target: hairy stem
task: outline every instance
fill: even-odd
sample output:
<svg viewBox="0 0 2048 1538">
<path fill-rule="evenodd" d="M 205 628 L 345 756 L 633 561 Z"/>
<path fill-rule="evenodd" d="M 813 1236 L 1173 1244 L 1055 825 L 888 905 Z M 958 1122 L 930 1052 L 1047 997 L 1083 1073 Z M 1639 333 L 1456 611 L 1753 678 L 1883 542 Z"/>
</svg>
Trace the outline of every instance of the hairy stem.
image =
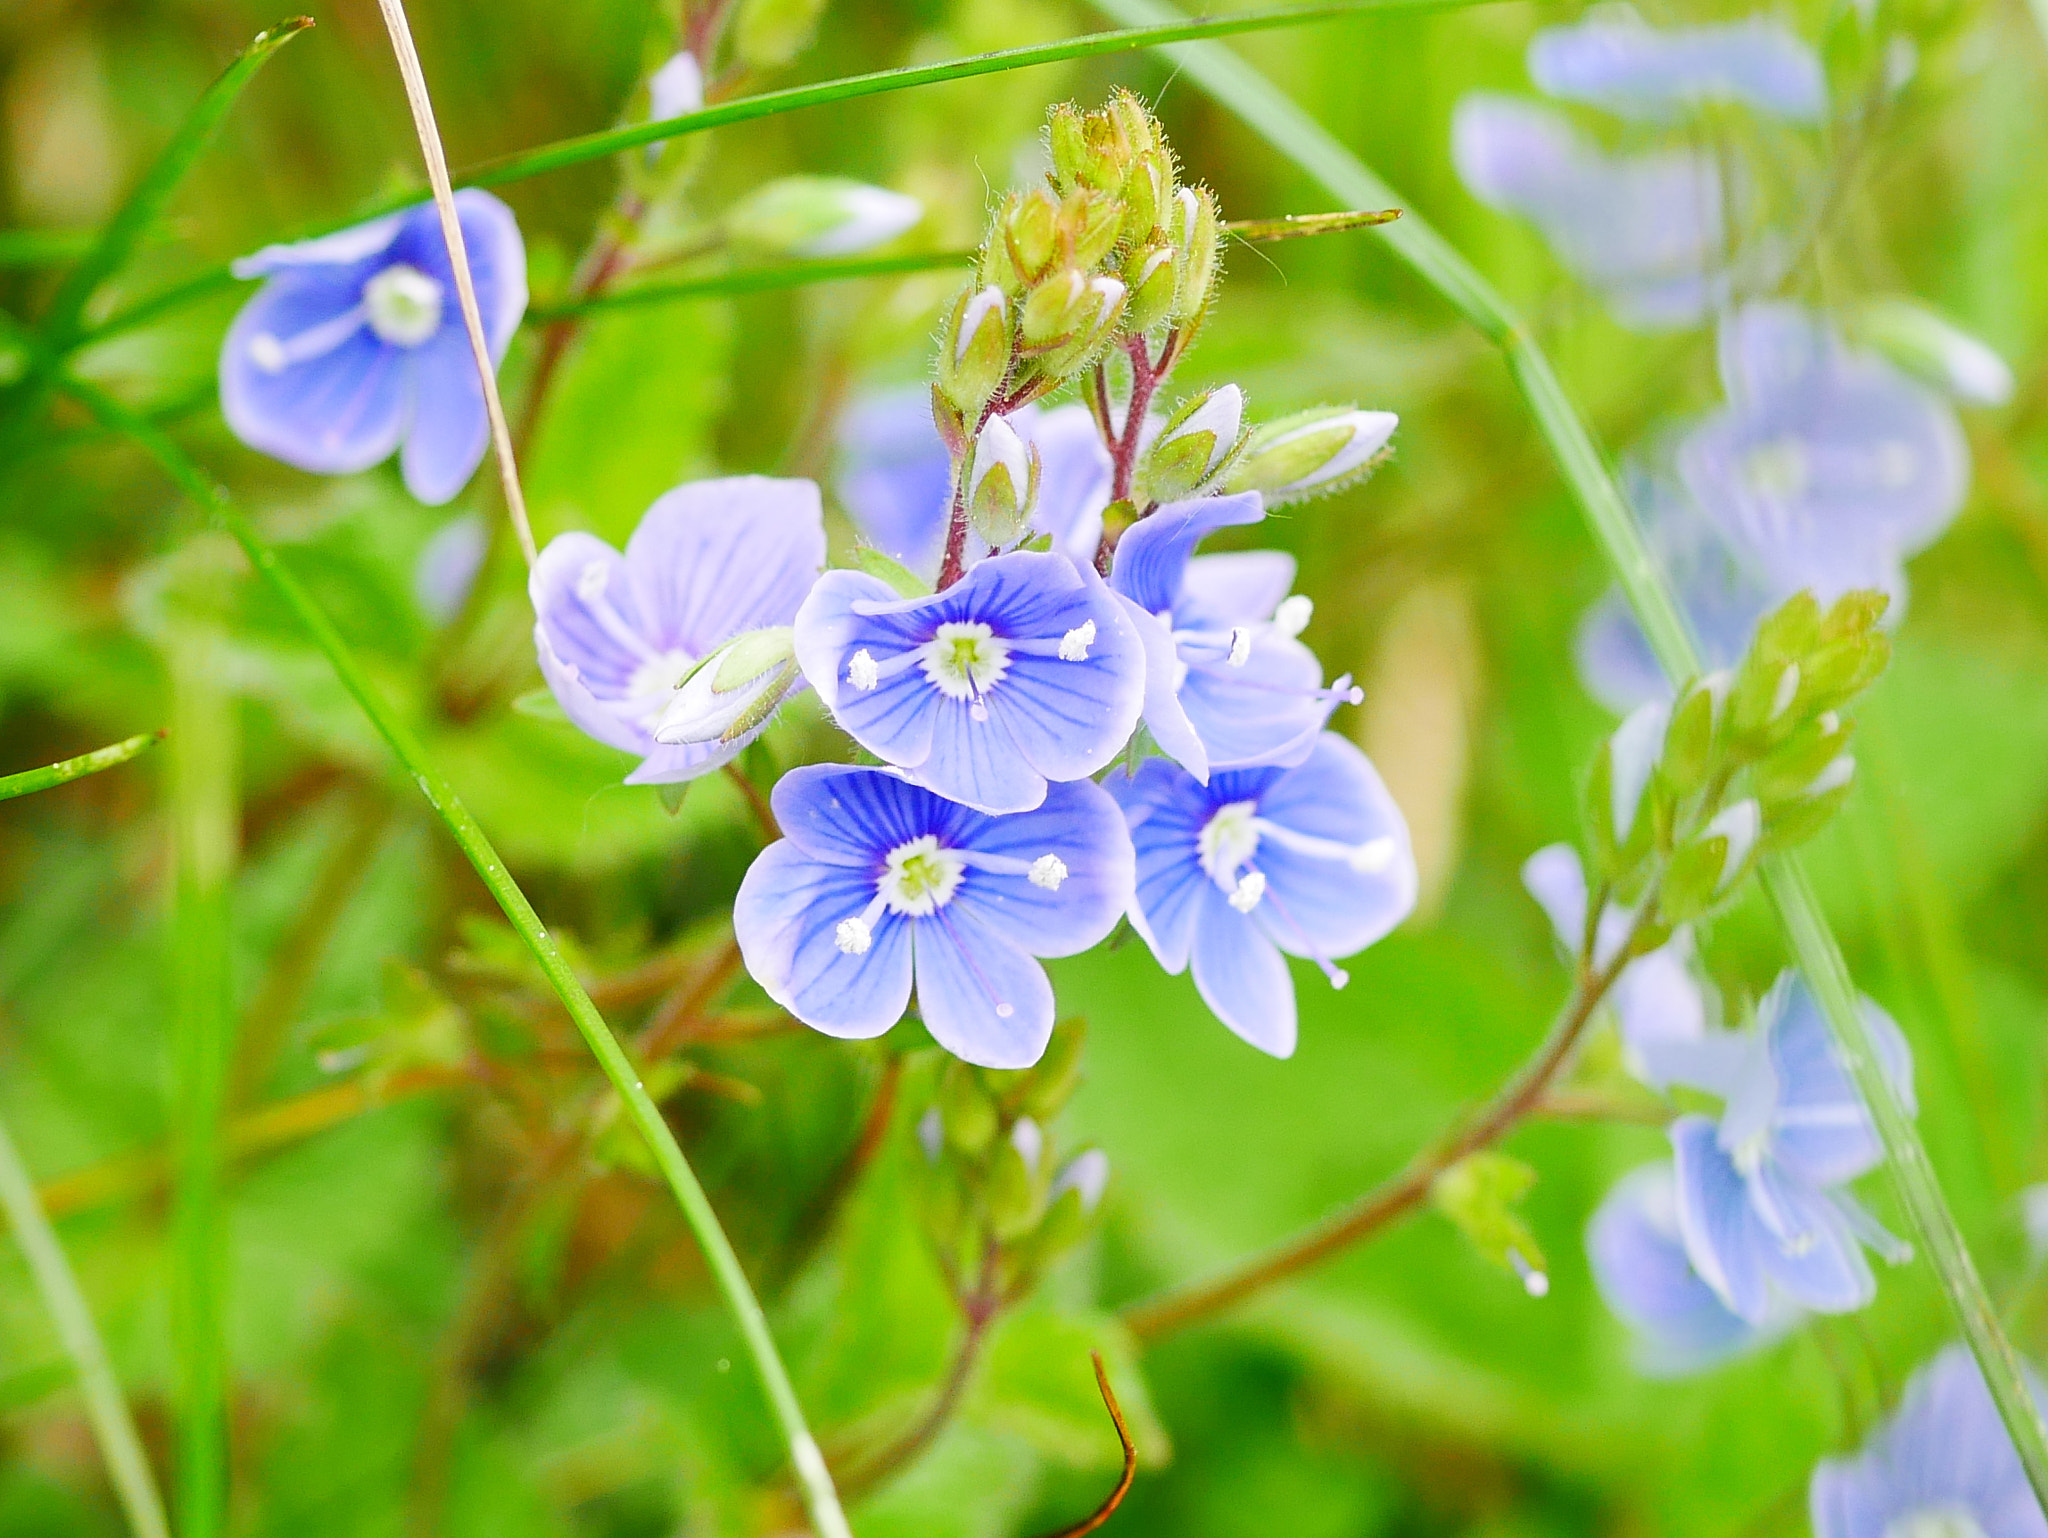
<svg viewBox="0 0 2048 1538">
<path fill-rule="evenodd" d="M 0 1122 L 0 1203 L 26 1257 L 34 1280 L 75 1370 L 88 1417 L 134 1538 L 169 1538 L 164 1506 L 143 1447 L 86 1300 L 6 1126 Z"/>
</svg>

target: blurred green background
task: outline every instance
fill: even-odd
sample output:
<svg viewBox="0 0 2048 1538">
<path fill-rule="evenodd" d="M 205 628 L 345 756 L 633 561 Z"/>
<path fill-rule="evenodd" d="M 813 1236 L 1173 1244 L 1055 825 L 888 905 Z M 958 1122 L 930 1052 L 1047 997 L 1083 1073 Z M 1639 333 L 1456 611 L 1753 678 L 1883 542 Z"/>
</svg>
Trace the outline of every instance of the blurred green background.
<svg viewBox="0 0 2048 1538">
<path fill-rule="evenodd" d="M 1535 847 L 1573 834 L 1578 777 L 1610 721 L 1574 678 L 1573 629 L 1607 586 L 1600 560 L 1496 356 L 1365 232 L 1232 253 L 1222 303 L 1179 385 L 1238 380 L 1262 417 L 1332 399 L 1400 412 L 1399 456 L 1366 486 L 1276 517 L 1263 532 L 1299 555 L 1326 667 L 1359 675 L 1368 703 L 1337 718 L 1374 756 L 1414 825 L 1425 890 L 1416 919 L 1357 962 L 1342 994 L 1302 968 L 1302 1050 L 1282 1064 L 1242 1046 L 1136 944 L 1054 967 L 1063 1008 L 1088 1020 L 1084 1085 L 1053 1137 L 1106 1150 L 1114 1171 L 1100 1232 L 1003 1326 L 954 1420 L 925 1456 L 853 1507 L 861 1537 L 1034 1534 L 1092 1508 L 1117 1466 L 1085 1352 L 1109 1349 L 1142 1434 L 1139 1480 L 1112 1531 L 1169 1535 L 1803 1533 L 1807 1473 L 1856 1437 L 1949 1328 L 1924 1266 L 1885 1272 L 1877 1304 L 1700 1379 L 1646 1381 L 1590 1285 L 1580 1233 L 1606 1187 L 1662 1146 L 1655 1128 L 1539 1124 L 1510 1144 L 1542 1177 L 1527 1208 L 1554 1275 L 1537 1301 L 1429 1214 L 1224 1319 L 1138 1350 L 1110 1322 L 1115 1306 L 1289 1231 L 1392 1169 L 1535 1044 L 1568 981 L 1517 868 Z M 234 1533 L 731 1535 L 791 1530 L 772 1429 L 695 1250 L 511 932 L 289 618 L 142 455 L 61 408 L 9 426 L 0 457 L 0 772 L 48 761 L 169 721 L 168 653 L 199 630 L 234 725 L 236 1048 L 229 1282 Z M 908 1028 L 865 1046 L 782 1027 L 744 985 L 704 976 L 757 830 L 722 779 L 668 811 L 655 790 L 618 784 L 629 760 L 513 703 L 537 685 L 517 553 L 500 544 L 466 620 L 437 627 L 413 596 L 418 553 L 452 517 L 501 515 L 488 470 L 447 510 L 413 504 L 392 468 L 320 482 L 243 450 L 213 406 L 213 361 L 236 294 L 89 351 L 84 373 L 164 424 L 281 542 L 503 850 L 618 1026 L 680 1032 L 667 1110 L 763 1291 L 828 1451 L 906 1418 L 942 1371 L 955 1324 L 907 1189 L 931 1067 Z M 1827 304 L 1893 291 L 1926 299 L 1993 344 L 2022 381 L 2010 406 L 1966 412 L 1976 476 L 1964 517 L 1913 569 L 1896 663 L 1866 707 L 1859 788 L 1810 861 L 1862 985 L 1900 1019 L 1917 1052 L 1924 1135 L 2022 1348 L 2048 1351 L 2017 1195 L 2048 1172 L 2042 1113 L 2048 885 L 2048 45 L 2018 0 L 1909 0 L 1881 11 L 1920 45 L 1918 76 L 1868 143 L 1823 167 L 1841 204 L 1795 292 Z M 169 1462 L 169 757 L 0 809 L 0 1107 L 44 1186 L 161 1469 Z M 579 330 L 523 450 L 536 530 L 626 535 L 652 496 L 690 475 L 829 472 L 838 413 L 865 392 L 924 378 L 931 332 L 957 278 L 941 274 L 613 312 Z M 1522 304 L 1609 449 L 1717 398 L 1709 337 L 1630 335 L 1566 280 L 1535 236 L 1464 193 L 1447 160 L 1452 104 L 1476 86 L 1526 93 L 1522 46 L 1558 10 L 1519 3 L 1331 24 L 1234 42 Z M 930 210 L 910 247 L 972 245 L 988 197 L 1027 167 L 1046 105 L 1130 84 L 1155 102 L 1187 169 L 1238 219 L 1325 208 L 1327 199 L 1155 57 L 1132 54 L 853 102 L 706 135 L 690 206 L 713 213 L 770 175 L 839 172 L 917 194 Z M 105 218 L 216 72 L 273 14 L 235 0 L 9 0 L 0 10 L 0 224 L 73 231 Z M 418 181 L 416 147 L 375 7 L 345 0 L 266 68 L 103 310 Z M 676 34 L 659 0 L 418 0 L 413 21 L 456 166 L 620 121 Z M 58 1345 L 14 1249 L 0 1244 L 0 1535 L 87 1535 L 122 1530 Z M 1102 25 L 1084 6 L 1024 0 L 831 4 L 807 44 L 736 83 L 744 91 L 1058 37 Z M 503 188 L 527 236 L 537 303 L 558 296 L 612 200 L 617 168 L 601 163 Z M 1707 965 L 1735 994 L 1761 992 L 1787 957 L 1754 901 L 1706 936 Z M 30 264 L 0 269 L 0 309 L 31 320 L 56 278 Z M 530 325 L 503 374 L 516 418 L 542 346 Z M 841 751 L 802 719 L 774 739 L 782 760 Z M 1786 14 L 1810 38 L 1841 18 L 1809 3 Z"/>
</svg>

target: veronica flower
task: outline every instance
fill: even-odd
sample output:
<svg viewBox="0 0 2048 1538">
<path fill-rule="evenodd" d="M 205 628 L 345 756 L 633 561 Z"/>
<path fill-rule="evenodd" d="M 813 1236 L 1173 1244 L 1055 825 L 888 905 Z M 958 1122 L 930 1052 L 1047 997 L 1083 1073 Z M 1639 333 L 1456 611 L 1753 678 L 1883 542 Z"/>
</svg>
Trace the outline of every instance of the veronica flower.
<svg viewBox="0 0 2048 1538">
<path fill-rule="evenodd" d="M 1731 23 L 1660 30 L 1647 25 L 1627 6 L 1602 5 L 1573 25 L 1541 29 L 1530 42 L 1527 61 L 1531 79 L 1550 96 L 1599 106 L 1629 118 L 1669 119 L 1679 109 L 1709 102 L 1737 102 L 1769 114 L 1804 123 L 1816 123 L 1826 114 L 1827 88 L 1820 62 L 1811 47 L 1780 23 L 1759 15 Z"/>
<path fill-rule="evenodd" d="M 1265 511 L 1256 492 L 1165 504 L 1125 531 L 1117 544 L 1110 579 L 1145 647 L 1145 721 L 1159 747 L 1201 779 L 1220 768 L 1300 761 L 1311 749 L 1338 703 L 1362 699 L 1346 675 L 1324 689 L 1320 662 L 1295 638 L 1311 616 L 1307 599 L 1289 596 L 1295 569 L 1292 557 L 1280 552 L 1260 551 L 1192 557 L 1199 540 L 1218 528 L 1260 521 Z"/>
<path fill-rule="evenodd" d="M 1149 758 L 1134 775 L 1112 774 L 1105 786 L 1123 808 L 1137 853 L 1137 884 L 1130 911 L 1132 924 L 1169 974 L 1192 968 L 1196 987 L 1207 1006 L 1241 1039 L 1277 1057 L 1291 1056 L 1297 1037 L 1295 994 L 1282 952 L 1312 959 L 1340 989 L 1349 977 L 1335 962 L 1381 939 L 1413 909 L 1418 881 L 1406 821 L 1366 756 L 1344 738 L 1323 733 L 1303 761 L 1290 768 L 1272 766 L 1216 773 L 1205 785 L 1167 759 Z"/>
<path fill-rule="evenodd" d="M 1142 652 L 1121 607 L 1093 571 L 1056 553 L 1016 552 L 985 560 L 949 589 L 930 597 L 903 598 L 878 577 L 839 569 L 822 577 L 796 617 L 796 654 L 805 675 L 841 724 L 862 746 L 944 796 L 992 814 L 1031 810 L 1045 798 L 1047 783 L 1079 779 L 1101 770 L 1123 748 L 1136 724 L 1144 687 Z"/>
<path fill-rule="evenodd" d="M 272 246 L 234 264 L 237 277 L 269 280 L 238 314 L 224 341 L 219 363 L 224 418 L 240 440 L 297 468 L 330 475 L 366 470 L 401 448 L 403 480 L 416 498 L 433 506 L 450 500 L 470 478 L 489 443 L 486 410 L 436 209 L 426 205 L 299 244 Z M 486 338 L 493 361 L 500 360 L 527 306 L 525 253 L 511 210 L 487 192 L 463 189 L 455 197 Z"/>
<path fill-rule="evenodd" d="M 1897 1411 L 1854 1458 L 1827 1458 L 1816 1468 L 1809 1490 L 1810 1517 L 1816 1538 L 2048 1538 L 2048 1525 L 1976 1362 L 1962 1345 L 1951 1345 L 1912 1377 Z M 2029 1391 L 2046 1412 L 2048 1397 L 2031 1371 L 2027 1373 Z"/>
<path fill-rule="evenodd" d="M 435 625 L 446 625 L 456 618 L 467 601 L 489 549 L 489 527 L 482 516 L 471 511 L 450 519 L 426 541 L 414 563 L 413 592 L 421 611 Z"/>
<path fill-rule="evenodd" d="M 694 778 L 731 760 L 766 724 L 765 718 L 730 741 L 663 743 L 655 735 L 665 713 L 695 665 L 743 632 L 790 624 L 826 557 L 818 489 L 809 481 L 739 477 L 686 484 L 665 494 L 644 515 L 622 554 L 592 534 L 574 531 L 549 541 L 530 575 L 529 590 L 536 616 L 535 643 L 544 678 L 569 719 L 595 739 L 643 757 L 626 783 L 670 783 Z M 785 691 L 801 686 L 792 667 L 784 679 Z"/>
<path fill-rule="evenodd" d="M 1632 959 L 1618 975 L 1605 1000 L 1616 1017 L 1629 1070 L 1652 1087 L 1662 1089 L 1669 1078 L 1670 1044 L 1697 1042 L 1708 1030 L 1708 1001 L 1692 965 L 1693 946 L 1689 928 L 1680 927 L 1663 946 Z M 1522 868 L 1523 884 L 1547 914 L 1567 955 L 1578 956 L 1584 932 L 1588 894 L 1581 858 L 1570 844 L 1555 844 L 1535 852 Z M 1634 927 L 1635 913 L 1610 903 L 1599 921 L 1593 960 L 1597 968 L 1610 964 Z"/>
<path fill-rule="evenodd" d="M 840 499 L 869 543 L 929 581 L 939 571 L 950 509 L 951 461 L 933 423 L 929 392 L 919 389 L 882 396 L 856 406 L 846 417 L 840 435 L 843 468 L 835 489 Z M 1109 502 L 1111 462 L 1088 410 L 1076 404 L 1041 411 L 1034 404 L 1009 414 L 1007 421 L 1022 440 L 1040 453 L 1041 476 L 1032 525 L 1078 563 L 1092 561 L 1100 537 L 1102 512 Z M 970 535 L 969 564 L 985 556 L 988 547 Z"/>
<path fill-rule="evenodd" d="M 877 768 L 819 765 L 793 769 L 775 785 L 772 807 L 785 836 L 754 860 L 733 909 L 735 929 L 749 972 L 776 1001 L 813 1028 L 841 1038 L 870 1038 L 886 1032 L 903 1014 L 914 987 L 921 1019 L 936 1040 L 955 1055 L 984 1067 L 1017 1068 L 1036 1062 L 1048 1042 L 1054 1018 L 1052 989 L 1035 957 L 1077 955 L 1106 936 L 1129 900 L 1133 878 L 1132 852 L 1116 806 L 1087 780 L 1052 785 L 1037 810 L 1001 817 L 984 816 Z"/>
<path fill-rule="evenodd" d="M 1674 147 L 1632 155 L 1611 155 L 1579 136 L 1560 113 L 1531 103 L 1479 92 L 1460 100 L 1453 119 L 1453 158 L 1463 182 L 1483 203 L 1534 222 L 1566 268 L 1603 295 L 1623 322 L 1646 331 L 1691 325 L 1722 299 L 1728 287 L 1726 245 L 1732 199 L 1718 159 L 1709 152 Z"/>
<path fill-rule="evenodd" d="M 1724 1096 L 1727 1105 L 1718 1124 L 1703 1115 L 1682 1116 L 1669 1130 L 1676 1157 L 1680 1224 L 1694 1267 L 1731 1309 L 1755 1323 L 1769 1317 L 1774 1291 L 1817 1312 L 1847 1312 L 1865 1305 L 1876 1288 L 1862 1249 L 1866 1244 L 1896 1262 L 1910 1253 L 1840 1187 L 1880 1163 L 1884 1147 L 1831 1041 L 1819 1008 L 1806 988 L 1787 974 L 1763 1001 L 1756 1029 L 1745 1033 L 1714 1033 L 1692 1045 L 1689 1062 L 1674 1068 L 1673 1079 Z M 1910 1108 L 1912 1100 L 1910 1052 L 1895 1023 L 1867 999 L 1862 1008 L 1884 1070 Z"/>
<path fill-rule="evenodd" d="M 1855 587 L 1903 588 L 1902 560 L 1938 537 L 1960 510 L 1968 479 L 1968 451 L 1952 407 L 1877 355 L 1851 350 L 1825 321 L 1795 305 L 1775 302 L 1746 305 L 1721 323 L 1718 360 L 1728 404 L 1688 435 L 1677 453 L 1680 472 L 1695 501 L 1753 566 L 1781 591 L 1813 588 L 1823 604 Z"/>
<path fill-rule="evenodd" d="M 1639 1366 L 1654 1376 L 1677 1376 L 1702 1370 L 1760 1345 L 1791 1324 L 1798 1311 L 1779 1299 L 1764 1322 L 1754 1324 L 1731 1311 L 1691 1265 L 1680 1231 L 1672 1166 L 1663 1163 L 1641 1167 L 1623 1178 L 1601 1203 L 1588 1226 L 1587 1247 L 1595 1282 L 1608 1306 L 1637 1336 Z"/>
</svg>

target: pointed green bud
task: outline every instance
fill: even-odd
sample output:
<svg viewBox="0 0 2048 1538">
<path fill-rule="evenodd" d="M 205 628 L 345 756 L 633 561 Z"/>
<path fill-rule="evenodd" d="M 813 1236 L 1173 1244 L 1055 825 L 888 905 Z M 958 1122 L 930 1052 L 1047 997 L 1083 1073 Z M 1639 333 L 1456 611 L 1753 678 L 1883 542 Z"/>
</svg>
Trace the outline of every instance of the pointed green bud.
<svg viewBox="0 0 2048 1538">
<path fill-rule="evenodd" d="M 1762 850 L 1761 837 L 1763 829 L 1761 810 L 1755 799 L 1744 799 L 1718 813 L 1698 836 L 1676 849 L 1667 867 L 1658 905 L 1659 917 L 1673 925 L 1692 921 L 1732 892 Z"/>
<path fill-rule="evenodd" d="M 1111 254 L 1118 241 L 1122 216 L 1121 204 L 1113 197 L 1077 190 L 1063 201 L 1061 209 L 1060 237 L 1064 250 L 1070 253 L 1072 263 L 1084 270 L 1094 270 Z"/>
<path fill-rule="evenodd" d="M 940 348 L 939 386 L 947 399 L 965 416 L 977 417 L 1009 372 L 1011 348 L 1009 306 L 1001 289 L 992 285 L 964 293 L 953 308 Z"/>
<path fill-rule="evenodd" d="M 975 530 L 994 547 L 1005 547 L 1018 538 L 1029 524 L 1038 477 L 1037 460 L 1005 418 L 994 415 L 984 426 L 976 442 L 967 473 L 966 492 L 969 514 Z"/>
<path fill-rule="evenodd" d="M 1967 402 L 1993 407 L 2007 404 L 2014 391 L 2012 368 L 1988 345 L 1954 325 L 1932 308 L 1908 298 L 1889 297 L 1868 301 L 1852 321 L 1852 333 L 1904 368 Z"/>
<path fill-rule="evenodd" d="M 1214 480 L 1228 465 L 1241 443 L 1244 403 L 1241 390 L 1234 383 L 1200 395 L 1185 403 L 1158 433 L 1141 466 L 1143 500 L 1165 502 L 1182 499 Z"/>
<path fill-rule="evenodd" d="M 1696 681 L 1681 695 L 1666 733 L 1658 769 L 1673 797 L 1683 800 L 1704 787 L 1714 764 L 1722 692 L 1729 686 L 1725 674 L 1714 674 Z"/>
<path fill-rule="evenodd" d="M 1176 291 L 1170 318 L 1177 326 L 1197 321 L 1205 311 L 1220 268 L 1221 227 L 1215 199 L 1207 189 L 1181 187 L 1174 193 L 1167 224 L 1168 239 L 1179 255 Z"/>
<path fill-rule="evenodd" d="M 1063 194 L 1081 185 L 1090 154 L 1083 115 L 1072 103 L 1060 103 L 1052 108 L 1048 118 L 1047 141 L 1053 181 Z"/>
<path fill-rule="evenodd" d="M 916 225 L 924 216 L 923 204 L 916 198 L 845 178 L 801 175 L 772 180 L 749 194 L 728 212 L 723 222 L 729 238 L 738 245 L 785 256 L 812 258 L 852 255 L 882 245 Z"/>
<path fill-rule="evenodd" d="M 1171 246 L 1145 246 L 1135 250 L 1125 264 L 1123 278 L 1127 291 L 1125 322 L 1131 333 L 1143 333 L 1164 322 L 1171 309 L 1177 278 L 1175 252 Z"/>
<path fill-rule="evenodd" d="M 656 742 L 672 745 L 735 741 L 763 723 L 781 703 L 797 674 L 791 628 L 774 627 L 742 633 L 715 649 L 686 673 L 657 721 L 653 732 Z"/>
<path fill-rule="evenodd" d="M 1393 413 L 1324 406 L 1301 412 L 1254 429 L 1223 482 L 1226 492 L 1260 491 L 1268 508 L 1330 492 L 1364 478 L 1382 459 L 1399 419 Z"/>
<path fill-rule="evenodd" d="M 929 597 L 934 592 L 932 586 L 893 558 L 875 547 L 862 545 L 854 551 L 854 563 L 858 569 L 885 582 L 900 596 L 907 598 Z"/>
<path fill-rule="evenodd" d="M 1037 283 L 1047 275 L 1062 256 L 1060 201 L 1047 189 L 1038 188 L 1016 196 L 1006 205 L 1001 223 L 1001 232 L 1011 261 L 1024 283 Z"/>
</svg>

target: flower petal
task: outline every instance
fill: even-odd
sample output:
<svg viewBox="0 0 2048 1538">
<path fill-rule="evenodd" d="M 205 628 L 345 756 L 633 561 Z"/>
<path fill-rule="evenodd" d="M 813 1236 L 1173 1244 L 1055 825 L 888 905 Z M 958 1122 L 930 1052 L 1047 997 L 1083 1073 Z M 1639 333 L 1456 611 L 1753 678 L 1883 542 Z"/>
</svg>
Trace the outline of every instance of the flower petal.
<svg viewBox="0 0 2048 1538">
<path fill-rule="evenodd" d="M 444 327 L 435 337 L 405 355 L 416 407 L 401 453 L 401 466 L 407 488 L 421 503 L 435 507 L 452 499 L 469 480 L 489 447 L 489 423 L 469 340 L 461 329 Z"/>
<path fill-rule="evenodd" d="M 903 779 L 894 772 L 867 766 L 807 765 L 790 770 L 774 785 L 772 810 L 787 839 L 816 860 L 866 872 L 872 880 L 890 849 L 931 834 L 948 846 L 965 843 L 985 819 Z"/>
<path fill-rule="evenodd" d="M 1754 1324 L 1767 1319 L 1771 1305 L 1766 1278 L 1767 1253 L 1776 1249 L 1754 1216 L 1745 1184 L 1717 1140 L 1715 1123 L 1703 1116 L 1689 1115 L 1678 1118 L 1668 1130 L 1674 1156 L 1679 1229 L 1692 1267 L 1732 1311 Z"/>
<path fill-rule="evenodd" d="M 1207 794 L 1192 776 L 1164 759 L 1147 759 L 1133 776 L 1113 772 L 1104 783 L 1104 789 L 1117 801 L 1125 817 L 1136 857 L 1136 882 L 1130 912 L 1132 923 L 1166 972 L 1177 974 L 1187 968 L 1203 889 L 1213 885 L 1198 865 L 1198 834 L 1212 811 Z"/>
<path fill-rule="evenodd" d="M 1270 620 L 1281 601 L 1291 593 L 1296 573 L 1295 557 L 1280 551 L 1259 550 L 1198 556 L 1188 561 L 1183 580 L 1183 600 L 1176 621 L 1185 625 L 1195 618 L 1220 626 L 1259 624 Z"/>
<path fill-rule="evenodd" d="M 1206 882 L 1196 917 L 1191 967 L 1197 988 L 1206 1005 L 1235 1035 L 1264 1052 L 1282 1059 L 1292 1056 L 1297 1042 L 1296 1004 L 1292 978 L 1279 950 L 1251 916 L 1234 910 L 1220 888 Z"/>
<path fill-rule="evenodd" d="M 1110 586 L 1154 614 L 1173 611 L 1181 601 L 1185 570 L 1200 539 L 1220 528 L 1256 523 L 1266 516 L 1262 502 L 1256 492 L 1165 504 L 1125 531 L 1118 543 L 1110 577 Z"/>
<path fill-rule="evenodd" d="M 1269 882 L 1267 899 L 1276 909 L 1265 925 L 1276 942 L 1290 953 L 1331 958 L 1351 955 L 1382 938 L 1412 911 L 1417 896 L 1417 873 L 1406 821 L 1370 761 L 1348 740 L 1326 732 L 1317 739 L 1304 763 L 1276 777 L 1259 798 L 1259 816 L 1286 829 L 1354 848 L 1381 844 L 1384 863 L 1360 870 L 1345 860 L 1291 849 L 1270 834 L 1261 839 L 1255 861 Z"/>
<path fill-rule="evenodd" d="M 1209 752 L 1181 704 L 1177 689 L 1179 665 L 1171 633 L 1166 623 L 1121 595 L 1117 595 L 1132 629 L 1142 646 L 1145 674 L 1142 710 L 1144 722 L 1158 748 L 1190 771 L 1198 781 L 1206 783 L 1209 776 Z"/>
<path fill-rule="evenodd" d="M 910 920 L 886 914 L 874 925 L 869 950 L 857 955 L 842 952 L 834 939 L 839 922 L 862 913 L 874 894 L 870 874 L 814 860 L 787 839 L 766 848 L 749 869 L 734 904 L 734 929 L 749 973 L 774 1000 L 812 1028 L 835 1037 L 865 1039 L 884 1034 L 903 1014 L 911 992 L 913 944 Z"/>
<path fill-rule="evenodd" d="M 951 903 L 929 917 L 914 920 L 918 1009 L 927 1029 L 943 1048 L 970 1063 L 999 1070 L 1027 1067 L 1039 1060 L 1050 1037 L 1054 1016 L 1053 993 L 1041 965 L 970 910 Z"/>
<path fill-rule="evenodd" d="M 221 407 L 230 429 L 246 444 L 298 468 L 320 474 L 352 474 L 383 461 L 396 448 L 410 418 L 412 400 L 402 352 L 380 342 L 363 326 L 326 351 L 273 371 L 257 364 L 258 336 L 285 342 L 327 325 L 343 325 L 360 298 L 360 280 L 351 269 L 317 268 L 276 277 L 239 312 L 223 343 L 219 364 Z"/>
<path fill-rule="evenodd" d="M 629 540 L 625 555 L 652 641 L 660 650 L 679 649 L 699 658 L 743 630 L 791 624 L 825 562 L 825 536 L 818 488 L 808 480 L 744 476 L 692 482 L 671 489 L 652 504 Z"/>
<path fill-rule="evenodd" d="M 604 701 L 622 701 L 629 695 L 636 670 L 657 653 L 647 642 L 648 621 L 640 608 L 625 558 L 606 542 L 578 530 L 556 537 L 542 550 L 529 577 L 529 598 L 557 658 L 576 668 L 587 690 Z"/>
<path fill-rule="evenodd" d="M 1212 769 L 1299 762 L 1309 751 L 1339 703 L 1336 695 L 1323 693 L 1321 664 L 1305 646 L 1270 625 L 1257 630 L 1244 663 L 1233 667 L 1210 646 L 1193 653 L 1183 644 L 1180 657 L 1191 664 L 1179 691 L 1179 702 L 1205 745 Z"/>
<path fill-rule="evenodd" d="M 977 853 L 1031 862 L 1052 854 L 1065 871 L 1056 888 L 1042 887 L 1021 874 L 1001 875 L 970 869 L 950 909 L 967 908 L 1033 956 L 1052 957 L 1080 954 L 1107 936 L 1131 903 L 1135 879 L 1135 859 L 1123 815 L 1108 793 L 1087 779 L 1048 786 L 1044 803 L 1037 810 L 1010 816 L 976 819 L 959 842 Z"/>
</svg>

